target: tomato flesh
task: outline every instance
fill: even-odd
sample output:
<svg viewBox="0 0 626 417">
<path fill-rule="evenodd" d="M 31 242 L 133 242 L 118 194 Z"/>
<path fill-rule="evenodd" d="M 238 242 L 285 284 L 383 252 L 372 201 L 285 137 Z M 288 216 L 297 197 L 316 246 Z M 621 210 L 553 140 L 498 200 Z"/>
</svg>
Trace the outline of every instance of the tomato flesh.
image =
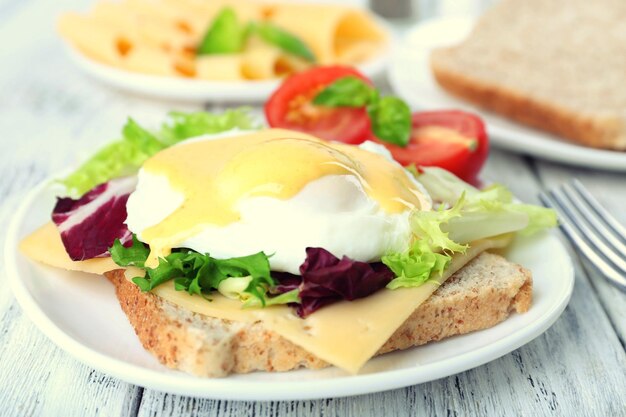
<svg viewBox="0 0 626 417">
<path fill-rule="evenodd" d="M 348 76 L 355 76 L 371 84 L 370 80 L 353 68 L 338 66 L 314 68 L 294 75 L 286 79 L 283 83 L 272 95 L 266 103 L 264 108 L 267 121 L 270 126 L 295 130 L 305 132 L 326 140 L 334 140 L 352 144 L 361 143 L 370 136 L 370 123 L 365 108 L 332 108 L 314 105 L 311 100 L 325 87 L 337 79 Z"/>
<path fill-rule="evenodd" d="M 398 162 L 405 166 L 413 164 L 417 166 L 437 166 L 445 169 L 453 173 L 462 179 L 473 184 L 478 184 L 478 174 L 488 156 L 489 144 L 484 124 L 480 118 L 470 113 L 456 110 L 418 112 L 413 114 L 411 138 L 406 148 L 376 140 L 386 146 Z"/>
</svg>

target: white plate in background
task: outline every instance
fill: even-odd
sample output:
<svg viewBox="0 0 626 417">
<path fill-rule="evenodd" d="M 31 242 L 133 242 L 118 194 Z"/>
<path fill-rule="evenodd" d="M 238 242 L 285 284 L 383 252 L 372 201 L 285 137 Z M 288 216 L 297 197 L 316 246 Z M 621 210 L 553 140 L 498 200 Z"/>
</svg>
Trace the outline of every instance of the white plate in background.
<svg viewBox="0 0 626 417">
<path fill-rule="evenodd" d="M 496 147 L 541 158 L 583 167 L 620 171 L 626 171 L 626 152 L 594 149 L 567 142 L 558 137 L 514 122 L 470 104 L 449 94 L 438 85 L 432 74 L 429 63 L 429 56 L 432 49 L 456 44 L 462 41 L 470 32 L 475 23 L 475 19 L 468 17 L 455 17 L 433 19 L 420 24 L 408 32 L 403 41 L 394 49 L 389 69 L 389 80 L 394 91 L 415 109 L 435 109 L 456 108 L 468 110 L 481 115 L 486 122 L 492 144 Z"/>
<path fill-rule="evenodd" d="M 548 233 L 517 240 L 508 251 L 507 258 L 530 269 L 533 274 L 533 304 L 527 313 L 514 315 L 492 328 L 373 358 L 358 375 L 349 375 L 335 367 L 316 371 L 302 370 L 283 373 L 258 372 L 219 379 L 199 378 L 164 367 L 142 347 L 117 300 L 112 285 L 103 277 L 82 273 L 65 271 L 41 265 L 26 259 L 18 250 L 18 241 L 49 220 L 55 200 L 48 180 L 31 191 L 15 214 L 9 229 L 5 249 L 5 263 L 8 280 L 19 303 L 28 316 L 53 342 L 85 364 L 122 380 L 155 390 L 206 398 L 244 400 L 295 400 L 349 396 L 394 389 L 434 380 L 473 368 L 500 357 L 534 339 L 550 327 L 566 307 L 574 285 L 573 267 L 565 248 L 553 234 Z"/>
<path fill-rule="evenodd" d="M 160 76 L 128 71 L 98 62 L 87 57 L 69 46 L 68 53 L 72 61 L 84 72 L 93 78 L 112 87 L 145 96 L 182 102 L 199 103 L 213 102 L 242 104 L 243 103 L 263 103 L 281 83 L 283 79 L 228 81 L 217 81 L 168 76 Z M 380 76 L 385 72 L 390 53 L 386 50 L 369 60 L 356 67 L 371 79 Z"/>
</svg>

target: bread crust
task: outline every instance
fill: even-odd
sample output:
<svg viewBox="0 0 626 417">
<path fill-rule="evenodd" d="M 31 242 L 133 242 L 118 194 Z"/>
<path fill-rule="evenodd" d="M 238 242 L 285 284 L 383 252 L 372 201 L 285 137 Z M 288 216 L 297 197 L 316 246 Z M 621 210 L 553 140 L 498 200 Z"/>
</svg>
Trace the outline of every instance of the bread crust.
<svg viewBox="0 0 626 417">
<path fill-rule="evenodd" d="M 603 117 L 587 115 L 571 110 L 550 102 L 532 97 L 507 86 L 488 82 L 472 77 L 449 68 L 446 64 L 446 58 L 453 54 L 456 47 L 439 49 L 432 52 L 430 59 L 430 63 L 433 74 L 439 85 L 452 94 L 493 112 L 503 115 L 521 123 L 549 132 L 590 147 L 620 150 L 626 150 L 626 135 L 624 121 L 616 117 Z"/>
<path fill-rule="evenodd" d="M 286 371 L 300 368 L 319 369 L 330 365 L 275 333 L 265 329 L 261 322 L 241 323 L 209 317 L 188 311 L 151 293 L 142 293 L 137 286 L 127 280 L 122 269 L 104 274 L 114 285 L 121 305 L 143 346 L 164 365 L 200 376 L 217 377 L 235 373 L 246 373 L 256 371 Z M 398 328 L 376 355 L 420 345 L 452 336 L 491 327 L 507 318 L 511 312 L 526 312 L 530 306 L 532 295 L 532 279 L 529 271 L 494 254 L 483 253 L 450 278 Z"/>
</svg>

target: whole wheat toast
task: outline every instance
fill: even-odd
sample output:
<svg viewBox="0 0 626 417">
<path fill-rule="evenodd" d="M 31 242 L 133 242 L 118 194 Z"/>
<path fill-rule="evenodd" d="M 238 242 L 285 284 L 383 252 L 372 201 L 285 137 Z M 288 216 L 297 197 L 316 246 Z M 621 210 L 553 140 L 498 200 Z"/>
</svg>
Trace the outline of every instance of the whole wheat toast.
<svg viewBox="0 0 626 417">
<path fill-rule="evenodd" d="M 123 270 L 116 270 L 104 274 L 115 286 L 118 299 L 143 346 L 168 367 L 205 377 L 219 377 L 234 373 L 246 373 L 256 371 L 285 371 L 301 368 L 319 369 L 330 365 L 275 333 L 264 329 L 262 322 L 240 323 L 206 316 L 191 312 L 153 294 L 141 292 L 138 287 L 126 279 Z M 497 255 L 484 252 L 452 276 L 397 329 L 377 354 L 404 349 L 449 337 L 491 327 L 504 320 L 513 312 L 523 313 L 529 309 L 532 297 L 532 279 L 529 271 Z"/>
</svg>

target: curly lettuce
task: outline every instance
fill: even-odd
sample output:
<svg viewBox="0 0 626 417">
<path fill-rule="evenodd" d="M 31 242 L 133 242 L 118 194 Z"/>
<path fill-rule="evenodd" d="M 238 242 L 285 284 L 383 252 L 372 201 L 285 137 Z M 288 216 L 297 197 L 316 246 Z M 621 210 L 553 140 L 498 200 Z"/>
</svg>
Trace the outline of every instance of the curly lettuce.
<svg viewBox="0 0 626 417">
<path fill-rule="evenodd" d="M 422 168 L 423 173 L 417 175 L 417 180 L 424 186 L 439 207 L 432 211 L 417 211 L 411 214 L 410 220 L 414 241 L 409 249 L 404 252 L 388 254 L 382 258 L 382 262 L 390 268 L 397 277 L 386 286 L 391 289 L 420 286 L 436 275 L 441 275 L 451 260 L 454 253 L 463 253 L 469 246 L 471 242 L 513 232 L 523 234 L 531 234 L 544 229 L 556 226 L 558 218 L 553 210 L 514 201 L 512 193 L 503 185 L 494 185 L 480 190 L 466 183 L 447 171 L 440 168 Z"/>
<path fill-rule="evenodd" d="M 430 246 L 423 240 L 416 240 L 406 252 L 387 255 L 382 258 L 383 263 L 389 267 L 396 277 L 392 281 L 387 284 L 387 288 L 392 290 L 403 287 L 414 287 L 419 286 L 431 279 L 434 274 L 441 275 L 451 261 L 451 257 L 449 254 L 434 252 Z"/>
<path fill-rule="evenodd" d="M 149 291 L 170 280 L 174 280 L 175 289 L 179 291 L 186 291 L 191 295 L 195 294 L 206 298 L 212 291 L 216 290 L 231 298 L 239 298 L 244 301 L 254 296 L 263 307 L 267 299 L 266 294 L 269 288 L 276 284 L 270 273 L 269 257 L 262 252 L 246 256 L 223 259 L 215 259 L 208 254 L 204 254 L 189 250 L 182 250 L 173 252 L 164 258 L 160 258 L 158 266 L 154 268 L 149 268 L 144 265 L 150 253 L 149 247 L 133 236 L 132 245 L 126 247 L 117 239 L 110 249 L 112 260 L 119 266 L 135 266 L 146 270 L 146 275 L 142 277 L 136 277 L 131 280 L 144 292 Z"/>
</svg>

